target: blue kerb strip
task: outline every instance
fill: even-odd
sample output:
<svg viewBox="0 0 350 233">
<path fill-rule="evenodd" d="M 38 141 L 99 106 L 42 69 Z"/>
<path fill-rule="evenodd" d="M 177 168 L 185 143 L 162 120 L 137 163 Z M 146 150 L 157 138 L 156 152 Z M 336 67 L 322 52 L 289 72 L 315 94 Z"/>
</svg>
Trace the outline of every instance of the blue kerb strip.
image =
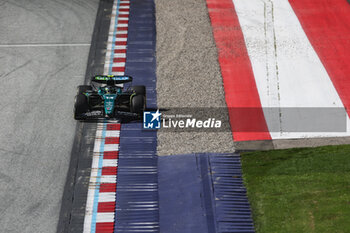
<svg viewBox="0 0 350 233">
<path fill-rule="evenodd" d="M 199 233 L 240 233 L 247 232 L 254 233 L 254 228 L 250 208 L 242 178 L 242 174 L 239 154 L 217 154 L 194 154 L 163 156 L 159 158 L 159 192 L 161 220 L 160 225 L 161 232 L 172 233 L 184 232 Z"/>
<path fill-rule="evenodd" d="M 118 19 L 119 13 L 118 8 L 119 10 L 120 0 L 118 0 L 117 3 L 116 13 L 115 22 L 115 27 L 113 33 L 112 47 L 110 61 L 109 74 L 112 74 L 112 67 L 114 56 L 114 51 L 116 38 L 117 28 Z"/>
<path fill-rule="evenodd" d="M 208 232 L 216 232 L 216 224 L 214 206 L 213 188 L 212 181 L 210 174 L 210 171 L 209 160 L 208 156 L 203 155 L 199 155 L 198 154 L 197 159 L 199 165 L 200 175 L 202 180 L 203 196 L 203 206 L 204 206 Z"/>
<path fill-rule="evenodd" d="M 91 227 L 91 232 L 95 232 L 96 230 L 96 218 L 98 205 L 99 193 L 99 186 L 97 185 L 96 189 L 95 187 L 94 198 L 93 209 Z M 96 184 L 99 184 L 101 180 L 102 168 L 101 170 L 103 163 L 103 155 L 99 157 L 99 162 L 98 166 L 99 168 L 97 173 Z M 100 154 L 103 154 L 104 150 L 104 146 L 106 131 L 106 127 L 107 123 L 103 123 L 102 136 L 102 138 L 100 148 Z"/>
<path fill-rule="evenodd" d="M 128 34 L 126 67 L 125 74 L 133 77 L 133 85 L 145 85 L 147 90 L 147 108 L 156 108 L 157 106 L 156 99 L 157 101 L 156 92 L 156 59 L 155 55 L 156 37 L 155 14 L 154 0 L 134 0 L 130 2 L 130 8 L 129 21 Z"/>
<path fill-rule="evenodd" d="M 254 233 L 254 226 L 251 214 L 250 204 L 246 195 L 246 190 L 243 183 L 241 166 L 240 155 L 238 154 L 209 154 L 209 161 L 210 165 L 215 205 L 216 225 L 218 233 L 230 232 L 235 233 L 247 232 Z"/>
<path fill-rule="evenodd" d="M 156 151 L 157 147 L 157 131 L 143 131 L 141 122 L 134 122 L 121 124 L 120 144 L 117 183 L 117 193 L 115 227 L 114 232 L 122 233 L 125 232 L 142 233 L 149 232 L 159 232 L 158 176 L 158 172 Z M 133 85 L 146 85 L 147 108 L 157 108 L 156 89 L 156 70 L 155 47 L 156 40 L 155 21 L 155 12 L 153 0 L 132 0 L 130 4 L 125 74 L 133 77 Z"/>
</svg>

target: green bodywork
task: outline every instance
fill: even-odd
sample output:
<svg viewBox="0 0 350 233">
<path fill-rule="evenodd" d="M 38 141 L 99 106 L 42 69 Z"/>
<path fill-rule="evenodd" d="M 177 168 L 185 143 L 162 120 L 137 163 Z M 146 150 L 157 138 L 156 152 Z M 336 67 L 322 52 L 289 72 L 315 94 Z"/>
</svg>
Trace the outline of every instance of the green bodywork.
<svg viewBox="0 0 350 233">
<path fill-rule="evenodd" d="M 122 88 L 118 87 L 115 87 L 114 93 L 110 93 L 110 91 L 107 91 L 106 88 L 112 88 L 110 87 L 100 87 L 99 86 L 97 94 L 101 96 L 103 100 L 104 110 L 105 115 L 112 115 L 114 112 L 115 106 L 115 102 L 118 97 L 122 95 L 124 95 L 126 94 L 122 92 Z M 86 92 L 85 94 L 89 99 L 90 94 L 89 92 Z"/>
<path fill-rule="evenodd" d="M 75 118 L 94 117 L 98 116 L 107 117 L 115 117 L 115 114 L 119 114 L 122 112 L 130 112 L 132 107 L 131 105 L 133 97 L 137 95 L 133 88 L 129 86 L 125 87 L 122 87 L 122 84 L 131 82 L 133 77 L 127 76 L 101 75 L 96 76 L 92 77 L 91 82 L 91 87 L 83 86 L 80 90 L 77 96 L 79 96 L 79 93 L 86 96 L 86 101 L 84 104 L 84 100 L 80 100 L 80 104 L 75 112 Z M 102 84 L 100 85 L 96 85 L 93 83 Z"/>
</svg>

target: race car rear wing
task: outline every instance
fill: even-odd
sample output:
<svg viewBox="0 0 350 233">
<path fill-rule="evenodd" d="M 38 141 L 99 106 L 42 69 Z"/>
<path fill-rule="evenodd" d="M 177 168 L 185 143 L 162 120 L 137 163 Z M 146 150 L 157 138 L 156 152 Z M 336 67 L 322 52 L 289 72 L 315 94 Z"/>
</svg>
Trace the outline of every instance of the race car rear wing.
<svg viewBox="0 0 350 233">
<path fill-rule="evenodd" d="M 91 81 L 99 83 L 103 83 L 107 84 L 112 82 L 112 83 L 116 84 L 120 84 L 130 82 L 132 81 L 132 77 L 128 76 L 124 76 L 106 75 L 99 75 L 92 77 Z"/>
</svg>

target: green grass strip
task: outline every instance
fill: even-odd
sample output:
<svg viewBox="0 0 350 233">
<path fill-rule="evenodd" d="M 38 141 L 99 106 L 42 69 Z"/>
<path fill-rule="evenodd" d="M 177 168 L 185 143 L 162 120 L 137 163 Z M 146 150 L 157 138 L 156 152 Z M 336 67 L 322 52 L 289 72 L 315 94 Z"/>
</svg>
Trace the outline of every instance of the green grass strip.
<svg viewBox="0 0 350 233">
<path fill-rule="evenodd" d="M 295 149 L 242 153 L 242 160 L 243 176 L 248 196 L 252 209 L 254 222 L 257 233 L 285 232 L 328 232 L 350 232 L 350 145 L 344 145 L 342 146 L 328 146 L 324 147 Z"/>
</svg>

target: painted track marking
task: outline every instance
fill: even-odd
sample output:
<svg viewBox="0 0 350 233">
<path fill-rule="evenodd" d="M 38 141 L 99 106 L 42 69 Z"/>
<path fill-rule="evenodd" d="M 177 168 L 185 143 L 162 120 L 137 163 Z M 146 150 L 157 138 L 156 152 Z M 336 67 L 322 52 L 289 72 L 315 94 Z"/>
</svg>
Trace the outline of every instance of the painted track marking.
<svg viewBox="0 0 350 233">
<path fill-rule="evenodd" d="M 343 107 L 350 109 L 346 104 L 348 96 L 344 90 L 350 89 L 342 87 L 348 83 L 344 77 L 335 75 L 331 80 L 318 55 L 306 35 L 288 0 L 254 0 L 250 1 L 238 0 L 207 0 L 208 9 L 212 24 L 214 37 L 217 45 L 220 65 L 224 83 L 226 101 L 229 110 L 230 120 L 234 141 L 241 141 L 319 137 L 349 136 L 349 130 L 344 125 L 350 121 Z M 305 21 L 309 22 L 308 28 L 317 28 L 318 16 L 325 22 L 331 22 L 331 10 L 326 10 L 325 17 L 315 14 L 311 20 L 304 8 L 311 4 L 318 5 L 317 1 L 292 1 L 304 16 Z M 345 59 L 337 59 L 328 54 L 336 54 L 342 58 L 347 56 L 342 56 L 332 50 L 332 46 L 321 46 L 328 44 L 324 42 L 317 45 L 333 68 L 333 74 L 337 72 L 350 73 L 350 69 L 346 72 L 342 68 Z M 334 28 L 336 36 L 332 37 L 335 44 L 343 44 L 336 51 L 349 51 L 344 43 L 337 42 L 335 38 L 343 38 L 349 34 L 344 23 L 338 22 L 344 29 Z M 334 131 L 322 131 L 324 125 L 336 125 L 338 120 L 342 120 L 342 130 L 338 128 Z M 327 31 L 308 30 L 314 34 L 314 43 L 319 43 L 322 36 Z M 342 2 L 344 15 L 338 17 L 345 20 L 349 18 L 349 7 L 346 2 Z M 311 117 L 310 108 L 323 114 L 313 116 L 313 120 L 304 120 Z M 338 110 L 336 117 L 333 110 L 327 112 L 327 108 Z M 327 4 L 323 2 L 322 7 L 327 8 Z M 310 26 L 313 22 L 317 26 Z M 303 124 L 302 129 L 297 127 Z M 321 27 L 324 30 L 328 27 Z M 334 87 L 334 82 L 338 92 Z"/>
<path fill-rule="evenodd" d="M 247 48 L 265 117 L 272 139 L 278 139 L 333 136 L 335 133 L 339 136 L 346 136 L 346 133 L 318 132 L 290 132 L 290 128 L 298 122 L 303 122 L 304 113 L 308 111 L 301 108 L 344 108 L 338 94 L 317 54 L 314 50 L 299 22 L 292 8 L 287 0 L 253 0 L 248 2 L 243 0 L 233 0 L 245 40 L 245 44 Z M 269 64 L 269 68 L 276 66 L 276 70 L 266 70 L 266 64 Z M 291 119 L 290 108 L 295 108 L 295 113 Z M 333 112 L 329 111 L 329 118 L 331 122 Z M 266 50 L 271 55 L 266 59 Z M 273 79 L 267 80 L 269 74 Z M 328 114 L 325 110 L 323 114 Z M 300 114 L 296 114 L 299 110 Z"/>
<path fill-rule="evenodd" d="M 301 26 L 306 34 L 313 48 L 317 54 L 332 82 L 346 110 L 348 115 L 350 115 L 350 67 L 349 63 L 350 51 L 350 30 L 349 26 L 350 22 L 350 8 L 349 1 L 341 0 L 331 0 L 333 1 L 321 0 L 316 1 L 314 0 L 290 0 L 289 2 L 300 22 Z M 349 127 L 349 118 L 347 124 Z M 348 127 L 348 133 L 350 130 Z"/>
<path fill-rule="evenodd" d="M 213 34 L 218 50 L 218 57 L 223 78 L 225 93 L 225 97 L 228 109 L 233 136 L 234 141 L 263 140 L 269 140 L 271 139 L 263 113 L 260 100 L 251 65 L 238 19 L 233 4 L 231 0 L 207 0 L 207 5 L 213 29 Z"/>
</svg>

